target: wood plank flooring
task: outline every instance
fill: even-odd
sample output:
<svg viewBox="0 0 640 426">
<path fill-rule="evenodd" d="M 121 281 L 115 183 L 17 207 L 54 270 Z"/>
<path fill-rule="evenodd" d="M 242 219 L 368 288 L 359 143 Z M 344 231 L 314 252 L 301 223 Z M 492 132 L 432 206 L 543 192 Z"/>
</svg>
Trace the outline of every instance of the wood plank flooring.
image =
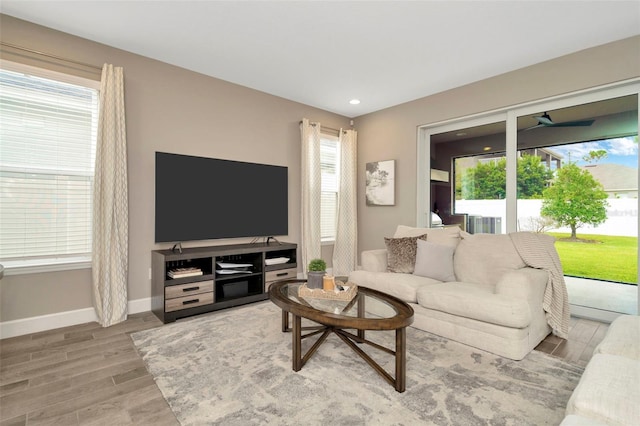
<svg viewBox="0 0 640 426">
<path fill-rule="evenodd" d="M 161 322 L 150 312 L 130 316 L 126 322 L 107 328 L 102 328 L 96 322 L 0 340 L 0 426 L 20 425 L 178 425 L 177 421 L 136 351 L 129 334 L 136 331 L 160 326 Z M 586 365 L 595 347 L 604 336 L 609 324 L 582 319 L 572 318 L 569 339 L 565 340 L 550 335 L 535 349 L 582 366 Z"/>
<path fill-rule="evenodd" d="M 548 336 L 534 349 L 542 352 L 561 358 L 571 363 L 584 367 L 592 357 L 594 349 L 604 337 L 610 324 L 579 318 L 571 317 L 570 322 L 569 336 L 567 340 L 562 339 L 553 335 Z"/>
<path fill-rule="evenodd" d="M 108 328 L 103 328 L 95 322 L 7 339 L 0 340 L 0 425 L 178 425 L 177 421 L 137 352 L 128 333 L 159 326 L 161 322 L 150 312 L 130 316 L 127 321 Z"/>
</svg>

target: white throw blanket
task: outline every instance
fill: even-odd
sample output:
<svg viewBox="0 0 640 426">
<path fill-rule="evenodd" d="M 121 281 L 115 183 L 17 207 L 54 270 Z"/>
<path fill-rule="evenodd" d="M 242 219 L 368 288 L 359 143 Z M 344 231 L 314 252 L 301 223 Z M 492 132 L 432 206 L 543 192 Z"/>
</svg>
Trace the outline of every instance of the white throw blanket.
<svg viewBox="0 0 640 426">
<path fill-rule="evenodd" d="M 546 234 L 527 232 L 517 232 L 509 234 L 516 249 L 523 260 L 530 267 L 547 271 L 550 276 L 544 293 L 543 308 L 546 313 L 547 322 L 551 327 L 555 335 L 564 339 L 568 339 L 568 333 L 570 313 L 568 300 L 568 296 L 561 263 L 554 244 L 555 238 Z"/>
</svg>

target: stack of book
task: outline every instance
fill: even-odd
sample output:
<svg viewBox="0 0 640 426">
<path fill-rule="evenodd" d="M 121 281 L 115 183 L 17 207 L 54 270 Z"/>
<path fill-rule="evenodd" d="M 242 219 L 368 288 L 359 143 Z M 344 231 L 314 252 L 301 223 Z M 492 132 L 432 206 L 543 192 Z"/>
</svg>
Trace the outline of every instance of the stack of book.
<svg viewBox="0 0 640 426">
<path fill-rule="evenodd" d="M 184 268 L 177 268 L 169 270 L 168 275 L 169 277 L 174 279 L 187 277 L 198 276 L 204 275 L 201 269 L 196 267 L 186 267 Z"/>
</svg>

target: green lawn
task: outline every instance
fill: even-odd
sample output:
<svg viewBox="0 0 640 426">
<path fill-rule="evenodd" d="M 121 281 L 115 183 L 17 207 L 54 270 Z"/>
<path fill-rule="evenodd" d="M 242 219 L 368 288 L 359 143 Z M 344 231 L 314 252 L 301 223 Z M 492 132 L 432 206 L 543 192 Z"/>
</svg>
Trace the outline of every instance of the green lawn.
<svg viewBox="0 0 640 426">
<path fill-rule="evenodd" d="M 637 284 L 637 247 L 638 241 L 637 237 L 626 237 L 580 234 L 578 229 L 577 237 L 594 240 L 598 243 L 569 242 L 556 240 L 555 245 L 560 257 L 565 275 Z M 549 233 L 558 239 L 568 238 L 571 234 Z"/>
</svg>

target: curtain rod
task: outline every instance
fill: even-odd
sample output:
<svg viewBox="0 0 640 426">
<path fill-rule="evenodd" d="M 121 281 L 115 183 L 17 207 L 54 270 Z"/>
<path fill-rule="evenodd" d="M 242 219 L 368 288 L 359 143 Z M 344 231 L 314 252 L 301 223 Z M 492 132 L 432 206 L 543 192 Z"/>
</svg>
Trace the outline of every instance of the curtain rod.
<svg viewBox="0 0 640 426">
<path fill-rule="evenodd" d="M 341 129 L 336 129 L 328 127 L 321 125 L 321 130 L 323 130 L 339 134 L 340 130 Z M 312 122 L 308 123 L 312 126 L 316 126 L 317 123 Z M 299 125 L 303 123 L 303 121 L 301 121 L 300 120 Z"/>
<path fill-rule="evenodd" d="M 0 42 L 0 45 L 15 49 L 24 51 L 26 52 L 35 54 L 54 59 L 86 67 L 91 68 L 98 70 L 102 70 L 102 67 L 97 66 L 90 64 L 69 59 L 61 57 L 56 55 L 50 54 L 32 49 L 16 45 L 4 42 Z"/>
</svg>

